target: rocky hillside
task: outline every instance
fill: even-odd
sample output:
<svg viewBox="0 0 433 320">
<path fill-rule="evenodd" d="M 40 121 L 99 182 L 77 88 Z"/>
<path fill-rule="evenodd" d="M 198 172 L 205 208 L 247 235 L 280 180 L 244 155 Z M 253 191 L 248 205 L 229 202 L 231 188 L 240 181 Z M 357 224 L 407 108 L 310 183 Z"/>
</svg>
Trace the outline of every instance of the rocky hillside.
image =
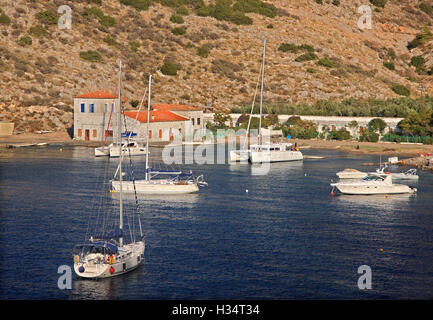
<svg viewBox="0 0 433 320">
<path fill-rule="evenodd" d="M 1 0 L 0 5 L 0 81 L 1 85 L 0 120 L 15 121 L 18 131 L 41 130 L 57 130 L 72 124 L 72 100 L 75 95 L 96 90 L 114 91 L 116 86 L 117 62 L 121 58 L 124 64 L 124 92 L 130 101 L 140 100 L 146 89 L 148 74 L 153 73 L 152 101 L 156 103 L 187 103 L 199 106 L 211 106 L 218 109 L 251 103 L 260 67 L 264 37 L 267 41 L 264 102 L 269 103 L 310 103 L 325 99 L 341 100 L 351 97 L 359 99 L 377 98 L 384 99 L 406 95 L 433 94 L 433 0 L 353 0 L 269 0 L 265 2 L 258 0 L 54 0 L 19 0 L 11 1 Z M 66 3 L 72 10 L 71 30 L 58 28 L 58 8 Z M 372 13 L 372 29 L 359 29 L 357 23 L 362 15 L 357 9 L 366 3 L 370 6 Z M 50 121 L 39 114 L 41 110 L 50 110 Z"/>
</svg>

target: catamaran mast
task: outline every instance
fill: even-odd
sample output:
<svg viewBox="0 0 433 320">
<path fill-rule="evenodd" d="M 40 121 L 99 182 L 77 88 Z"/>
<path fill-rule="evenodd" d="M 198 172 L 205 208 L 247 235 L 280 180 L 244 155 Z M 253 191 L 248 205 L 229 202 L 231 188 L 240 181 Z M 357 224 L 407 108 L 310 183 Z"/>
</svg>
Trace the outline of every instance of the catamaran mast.
<svg viewBox="0 0 433 320">
<path fill-rule="evenodd" d="M 150 107 L 151 89 L 151 79 L 152 75 L 149 75 L 149 82 L 148 86 L 149 90 L 148 95 L 148 102 L 147 121 L 147 129 L 146 140 L 147 138 L 146 145 L 146 168 L 145 179 L 148 180 L 150 176 L 148 172 L 148 164 L 149 146 L 149 131 L 150 113 Z"/>
<path fill-rule="evenodd" d="M 122 62 L 120 59 L 119 63 L 118 88 L 118 128 L 119 150 L 119 172 L 120 192 L 120 196 L 119 200 L 120 204 L 120 219 L 119 226 L 120 232 L 119 243 L 120 247 L 123 246 L 123 239 L 122 235 L 123 231 L 123 210 L 122 187 L 122 154 L 121 131 L 121 78 L 122 66 Z"/>
<path fill-rule="evenodd" d="M 262 112 L 263 94 L 263 90 L 264 72 L 265 61 L 266 45 L 266 39 L 265 37 L 264 42 L 263 56 L 262 65 L 261 84 L 260 103 L 260 109 L 259 128 L 259 145 L 263 144 L 262 143 L 261 126 Z"/>
</svg>

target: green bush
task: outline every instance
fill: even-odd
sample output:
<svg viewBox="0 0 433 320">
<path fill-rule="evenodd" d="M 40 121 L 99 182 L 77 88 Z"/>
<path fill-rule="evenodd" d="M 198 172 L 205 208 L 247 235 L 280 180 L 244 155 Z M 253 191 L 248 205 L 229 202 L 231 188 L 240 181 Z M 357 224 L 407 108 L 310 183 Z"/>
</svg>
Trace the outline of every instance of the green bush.
<svg viewBox="0 0 433 320">
<path fill-rule="evenodd" d="M 175 28 L 174 28 L 171 30 L 172 34 L 177 35 L 182 35 L 186 34 L 186 29 L 182 27 L 177 27 Z"/>
<path fill-rule="evenodd" d="M 419 34 L 417 34 L 415 38 L 410 42 L 408 43 L 407 48 L 410 50 L 419 46 L 432 39 L 433 39 L 433 33 L 425 26 L 423 27 L 423 32 Z"/>
<path fill-rule="evenodd" d="M 332 3 L 332 4 L 336 6 L 340 6 L 340 0 L 333 0 Z"/>
<path fill-rule="evenodd" d="M 425 59 L 421 56 L 415 56 L 411 58 L 410 65 L 415 66 L 417 68 L 423 66 L 425 62 Z"/>
<path fill-rule="evenodd" d="M 389 62 L 384 62 L 383 65 L 390 70 L 395 70 L 395 65 L 393 61 L 387 61 Z"/>
<path fill-rule="evenodd" d="M 30 28 L 29 30 L 29 34 L 31 35 L 39 38 L 47 35 L 48 34 L 47 30 L 43 25 L 39 24 L 35 26 Z"/>
<path fill-rule="evenodd" d="M 375 6 L 377 7 L 384 8 L 387 2 L 387 0 L 370 0 L 370 4 L 371 3 Z"/>
<path fill-rule="evenodd" d="M 165 75 L 177 75 L 177 72 L 178 68 L 176 64 L 172 62 L 168 61 L 164 63 L 164 64 L 161 68 L 161 72 Z"/>
<path fill-rule="evenodd" d="M 139 50 L 138 49 L 141 45 L 141 43 L 137 40 L 133 40 L 129 42 L 129 43 L 131 50 L 135 52 Z"/>
<path fill-rule="evenodd" d="M 99 18 L 99 21 L 102 26 L 107 27 L 112 27 L 116 25 L 116 21 L 113 17 L 104 15 L 103 17 Z"/>
<path fill-rule="evenodd" d="M 336 65 L 330 58 L 326 57 L 322 58 L 317 62 L 318 65 L 323 66 L 328 68 L 332 68 L 336 67 Z"/>
<path fill-rule="evenodd" d="M 55 13 L 51 11 L 46 11 L 42 12 L 37 13 L 37 17 L 42 24 L 49 25 L 54 25 L 58 23 L 58 20 L 59 16 Z"/>
<path fill-rule="evenodd" d="M 85 60 L 92 62 L 98 62 L 102 59 L 101 54 L 97 51 L 87 50 L 89 51 L 81 51 L 80 53 L 80 57 Z"/>
<path fill-rule="evenodd" d="M 426 136 L 428 137 L 424 137 L 423 142 L 423 144 L 429 144 L 429 145 L 433 144 L 433 137 Z"/>
<path fill-rule="evenodd" d="M 12 22 L 11 21 L 10 17 L 5 14 L 4 12 L 0 11 L 1 15 L 0 13 L 0 24 L 7 25 L 8 25 Z"/>
<path fill-rule="evenodd" d="M 176 11 L 176 14 L 185 16 L 189 15 L 189 12 L 187 8 L 183 5 L 179 7 L 178 7 Z"/>
<path fill-rule="evenodd" d="M 18 44 L 22 46 L 32 45 L 32 40 L 30 36 L 24 36 L 22 37 L 18 40 Z"/>
<path fill-rule="evenodd" d="M 374 132 L 382 134 L 384 131 L 387 125 L 386 122 L 379 118 L 375 118 L 371 120 L 370 121 L 368 124 L 368 129 L 370 132 Z"/>
<path fill-rule="evenodd" d="M 181 15 L 177 15 L 175 14 L 171 16 L 170 19 L 171 22 L 179 24 L 183 24 L 184 22 L 184 20 L 182 16 Z"/>
<path fill-rule="evenodd" d="M 395 84 L 391 86 L 392 91 L 393 91 L 397 94 L 404 96 L 410 96 L 410 90 L 404 86 L 399 84 Z"/>
<path fill-rule="evenodd" d="M 298 52 L 299 49 L 297 45 L 290 43 L 283 43 L 279 46 L 278 50 L 284 52 L 290 51 L 290 52 L 294 53 Z"/>
<path fill-rule="evenodd" d="M 322 4 L 321 5 L 323 4 L 323 0 L 316 0 L 314 1 L 318 4 Z"/>
<path fill-rule="evenodd" d="M 276 8 L 273 4 L 265 3 L 259 0 L 237 0 L 237 1 L 233 6 L 233 10 L 238 11 L 244 13 L 255 13 L 272 18 L 276 17 Z"/>
<path fill-rule="evenodd" d="M 210 48 L 208 46 L 204 45 L 202 46 L 197 48 L 197 55 L 199 55 L 201 57 L 207 58 L 210 52 Z"/>
<path fill-rule="evenodd" d="M 379 140 L 379 136 L 378 134 L 373 132 L 369 132 L 367 131 L 360 135 L 359 140 L 359 141 L 364 142 L 378 142 Z"/>
<path fill-rule="evenodd" d="M 302 54 L 303 55 L 297 57 L 295 60 L 295 61 L 300 62 L 309 61 L 313 60 L 317 58 L 317 57 L 318 56 L 311 52 L 309 52 Z"/>
<path fill-rule="evenodd" d="M 152 1 L 153 0 L 120 0 L 120 3 L 126 5 L 134 7 L 135 9 L 139 11 L 148 9 Z"/>
<path fill-rule="evenodd" d="M 86 8 L 83 13 L 84 16 L 94 16 L 100 18 L 102 18 L 104 15 L 103 11 L 101 9 L 94 7 L 89 7 L 91 8 Z"/>
<path fill-rule="evenodd" d="M 111 46 L 118 45 L 118 44 L 115 38 L 112 37 L 108 35 L 109 36 L 104 37 L 103 40 L 105 42 L 109 45 Z"/>
</svg>

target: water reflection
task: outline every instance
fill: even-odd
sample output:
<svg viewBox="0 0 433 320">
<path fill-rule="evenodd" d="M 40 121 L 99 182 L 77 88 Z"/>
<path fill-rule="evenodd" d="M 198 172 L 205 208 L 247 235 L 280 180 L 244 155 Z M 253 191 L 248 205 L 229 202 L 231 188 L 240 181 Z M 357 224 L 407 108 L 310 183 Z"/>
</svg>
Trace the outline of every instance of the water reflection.
<svg viewBox="0 0 433 320">
<path fill-rule="evenodd" d="M 392 212 L 396 210 L 400 210 L 408 206 L 415 198 L 417 194 L 396 194 L 394 195 L 338 195 L 334 197 L 334 202 L 336 206 L 341 206 L 345 208 L 349 208 L 349 207 L 353 210 L 360 207 L 367 207 L 370 209 Z"/>
</svg>

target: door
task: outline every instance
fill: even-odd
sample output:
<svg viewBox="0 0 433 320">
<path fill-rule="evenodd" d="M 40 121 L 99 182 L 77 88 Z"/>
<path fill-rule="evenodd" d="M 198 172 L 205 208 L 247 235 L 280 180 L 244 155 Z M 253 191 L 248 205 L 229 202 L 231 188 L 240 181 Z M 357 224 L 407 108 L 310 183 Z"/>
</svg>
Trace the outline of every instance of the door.
<svg viewBox="0 0 433 320">
<path fill-rule="evenodd" d="M 85 140 L 88 141 L 90 136 L 90 131 L 91 130 L 87 129 L 85 131 Z"/>
</svg>

